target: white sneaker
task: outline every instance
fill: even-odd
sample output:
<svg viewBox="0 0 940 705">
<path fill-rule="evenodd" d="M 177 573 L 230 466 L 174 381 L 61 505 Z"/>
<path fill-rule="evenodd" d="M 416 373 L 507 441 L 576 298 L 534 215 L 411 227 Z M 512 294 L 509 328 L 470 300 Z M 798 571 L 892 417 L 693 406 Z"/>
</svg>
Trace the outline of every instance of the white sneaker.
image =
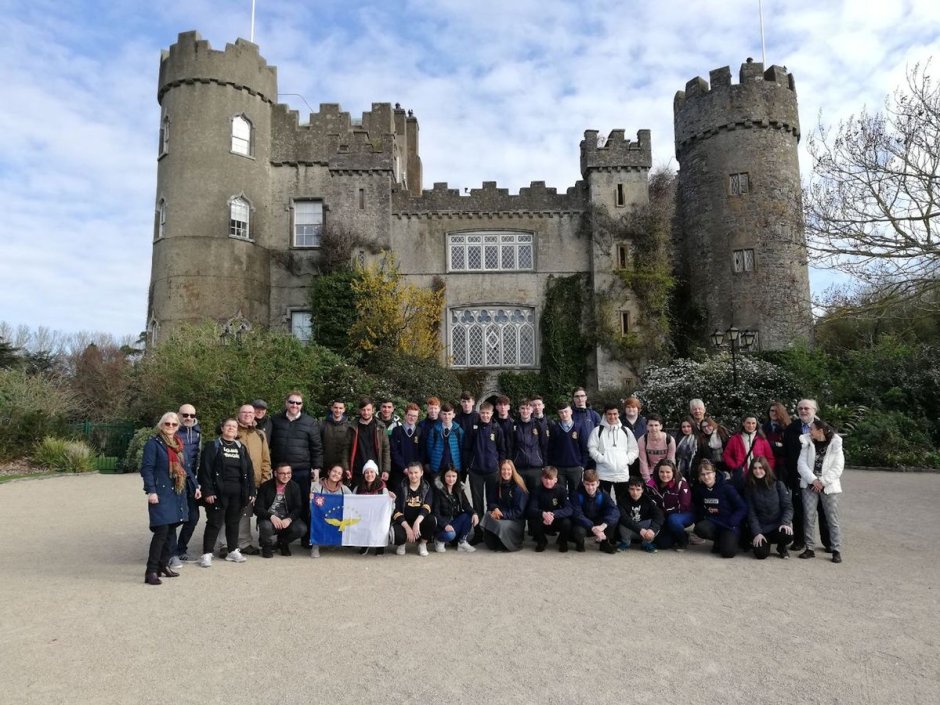
<svg viewBox="0 0 940 705">
<path fill-rule="evenodd" d="M 406 544 L 403 544 L 396 547 L 396 555 L 402 556 L 405 555 L 406 551 Z"/>
<path fill-rule="evenodd" d="M 207 568 L 212 566 L 213 553 L 204 553 L 200 558 L 198 563 L 200 567 Z"/>
<path fill-rule="evenodd" d="M 468 553 L 477 551 L 475 550 L 477 549 L 466 541 L 462 541 L 458 543 L 457 552 L 466 552 Z"/>
<path fill-rule="evenodd" d="M 418 552 L 419 556 L 425 557 L 429 555 L 427 548 L 426 542 L 422 542 L 418 544 Z"/>
<path fill-rule="evenodd" d="M 168 568 L 175 570 L 182 567 L 183 563 L 178 556 L 172 556 L 168 562 Z"/>
<path fill-rule="evenodd" d="M 313 558 L 320 558 L 320 550 L 318 545 L 312 545 L 311 548 L 310 557 Z"/>
<path fill-rule="evenodd" d="M 236 549 L 230 552 L 226 556 L 224 560 L 239 563 L 247 562 L 247 558 L 242 554 L 240 550 L 236 548 Z"/>
<path fill-rule="evenodd" d="M 442 553 L 446 552 L 446 547 L 444 542 L 440 541 L 435 541 L 434 546 L 436 553 Z"/>
</svg>

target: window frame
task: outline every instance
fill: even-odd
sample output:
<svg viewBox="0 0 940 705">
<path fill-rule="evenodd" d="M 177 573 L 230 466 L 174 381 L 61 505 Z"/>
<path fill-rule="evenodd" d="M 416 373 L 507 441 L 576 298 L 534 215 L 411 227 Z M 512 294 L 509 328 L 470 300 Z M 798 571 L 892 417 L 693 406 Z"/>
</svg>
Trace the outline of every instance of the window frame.
<svg viewBox="0 0 940 705">
<path fill-rule="evenodd" d="M 252 121 L 243 112 L 232 117 L 230 123 L 230 153 L 239 156 L 250 158 L 254 158 L 254 126 Z M 247 126 L 248 133 L 247 136 L 236 135 L 236 124 L 243 124 Z M 235 148 L 237 144 L 245 144 L 245 152 Z"/>
<path fill-rule="evenodd" d="M 253 242 L 252 231 L 252 217 L 251 213 L 253 208 L 251 203 L 243 193 L 230 198 L 228 202 L 229 218 L 228 237 L 232 239 Z M 246 219 L 243 221 L 239 221 L 234 218 L 234 209 L 238 206 L 244 206 Z M 244 235 L 238 234 L 238 226 L 234 225 L 237 222 L 244 222 Z"/>
<path fill-rule="evenodd" d="M 313 312 L 308 309 L 290 309 L 288 312 L 289 327 L 291 335 L 303 343 L 310 343 L 313 339 Z M 305 338 L 298 335 L 299 326 L 295 326 L 295 316 L 302 316 L 307 315 L 307 323 L 306 327 L 309 335 Z"/>
<path fill-rule="evenodd" d="M 310 198 L 296 198 L 291 200 L 291 218 L 290 247 L 293 249 L 319 249 L 322 245 L 322 239 L 325 217 L 325 205 L 322 199 Z M 315 244 L 298 244 L 298 235 L 297 230 L 298 226 L 318 225 L 315 223 L 298 223 L 298 204 L 319 204 L 320 217 L 319 228 L 315 234 Z"/>
<path fill-rule="evenodd" d="M 166 238 L 166 228 L 167 208 L 166 199 L 162 197 L 158 200 L 155 216 L 155 233 L 154 242 Z"/>
<path fill-rule="evenodd" d="M 732 270 L 734 274 L 740 274 L 751 273 L 756 270 L 756 260 L 754 248 L 737 248 L 732 251 Z"/>
<path fill-rule="evenodd" d="M 744 196 L 751 192 L 751 185 L 749 172 L 742 172 L 732 173 L 729 175 L 728 192 L 730 196 Z"/>
<path fill-rule="evenodd" d="M 458 369 L 537 369 L 539 358 L 537 320 L 535 307 L 522 304 L 454 306 L 447 311 L 447 331 L 450 367 Z M 523 354 L 524 345 L 530 349 L 528 356 Z"/>
<path fill-rule="evenodd" d="M 159 134 L 158 155 L 158 159 L 161 158 L 169 153 L 169 143 L 170 137 L 169 133 L 170 129 L 170 120 L 168 115 L 165 113 L 161 119 Z"/>
<path fill-rule="evenodd" d="M 536 237 L 534 231 L 512 230 L 473 230 L 446 233 L 445 242 L 446 272 L 455 274 L 466 273 L 491 273 L 532 272 L 536 271 L 535 253 L 536 249 Z M 504 248 L 512 248 L 513 267 L 504 267 Z M 478 251 L 478 267 L 470 267 L 471 251 Z M 455 251 L 462 251 L 462 267 L 455 267 Z M 519 266 L 524 250 L 528 251 L 529 266 Z M 487 266 L 488 258 L 495 257 L 495 266 Z"/>
</svg>

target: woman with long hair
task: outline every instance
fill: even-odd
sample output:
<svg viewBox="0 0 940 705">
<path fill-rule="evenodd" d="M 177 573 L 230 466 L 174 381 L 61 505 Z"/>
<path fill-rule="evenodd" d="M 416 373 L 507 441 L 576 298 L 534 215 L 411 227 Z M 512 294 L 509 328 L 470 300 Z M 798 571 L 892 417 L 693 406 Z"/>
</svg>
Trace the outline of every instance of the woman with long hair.
<svg viewBox="0 0 940 705">
<path fill-rule="evenodd" d="M 406 478 L 396 496 L 396 508 L 392 518 L 392 526 L 397 555 L 405 555 L 407 543 L 417 544 L 419 556 L 428 557 L 427 542 L 435 536 L 437 525 L 435 517 L 432 512 L 433 492 L 428 482 L 423 479 L 423 468 L 420 462 L 412 461 L 405 469 Z"/>
<path fill-rule="evenodd" d="M 487 501 L 487 510 L 481 523 L 483 530 L 484 541 L 489 549 L 496 551 L 519 551 L 523 545 L 528 492 L 524 482 L 510 459 L 501 461 L 499 468 L 499 482 L 490 491 Z"/>
<path fill-rule="evenodd" d="M 472 529 L 479 523 L 479 517 L 474 511 L 461 483 L 456 468 L 450 467 L 436 481 L 434 494 L 433 513 L 437 522 L 437 535 L 435 541 L 435 552 L 445 553 L 447 543 L 456 542 L 458 551 L 463 552 L 473 552 L 477 550 L 466 541 Z"/>
<path fill-rule="evenodd" d="M 179 577 L 178 573 L 168 567 L 172 539 L 177 527 L 189 519 L 189 506 L 187 492 L 193 493 L 196 498 L 200 498 L 195 479 L 186 464 L 183 442 L 176 433 L 181 423 L 175 412 L 166 412 L 161 418 L 155 429 L 156 433 L 148 439 L 144 447 L 142 463 L 140 472 L 143 480 L 143 489 L 147 496 L 150 529 L 152 533 L 145 574 L 145 583 L 152 585 L 162 584 L 160 577 Z"/>
<path fill-rule="evenodd" d="M 677 469 L 683 478 L 690 481 L 698 459 L 700 445 L 699 438 L 699 431 L 696 427 L 694 420 L 690 417 L 686 417 L 680 422 L 679 433 L 676 439 L 675 458 Z"/>
<path fill-rule="evenodd" d="M 639 460 L 639 470 L 642 477 L 645 481 L 649 480 L 652 468 L 656 466 L 663 457 L 675 461 L 676 443 L 672 436 L 664 432 L 662 418 L 657 414 L 651 414 L 647 419 L 647 430 L 645 436 L 638 438 Z"/>
<path fill-rule="evenodd" d="M 730 472 L 736 489 L 743 490 L 744 482 L 751 460 L 756 457 L 765 457 L 773 470 L 775 461 L 772 449 L 759 427 L 756 416 L 749 415 L 744 417 L 738 432 L 728 439 L 723 454 L 726 470 Z"/>
<path fill-rule="evenodd" d="M 706 416 L 702 421 L 700 426 L 701 438 L 701 458 L 709 460 L 718 471 L 727 473 L 729 470 L 725 465 L 723 457 L 724 451 L 730 435 L 729 431 L 710 416 Z M 730 473 L 725 476 L 730 478 Z M 698 480 L 697 476 L 694 481 Z"/>
<path fill-rule="evenodd" d="M 341 464 L 334 464 L 327 472 L 311 485 L 309 501 L 311 501 L 316 494 L 329 494 L 338 495 L 353 494 L 352 490 L 344 483 L 345 470 Z M 311 558 L 320 558 L 320 549 L 319 545 L 311 544 Z"/>
<path fill-rule="evenodd" d="M 354 494 L 361 495 L 383 495 L 391 498 L 385 482 L 378 475 L 378 467 L 375 461 L 370 459 L 364 464 L 361 477 L 359 482 L 354 489 Z M 370 553 L 370 547 L 361 547 L 359 551 L 359 555 L 366 555 Z M 385 547 L 377 547 L 375 555 L 385 555 Z"/>
<path fill-rule="evenodd" d="M 798 461 L 798 469 L 804 508 L 804 528 L 806 549 L 798 557 L 806 559 L 815 557 L 815 528 L 818 502 L 822 504 L 829 526 L 832 562 L 841 564 L 841 531 L 839 517 L 839 498 L 842 492 L 841 477 L 845 463 L 841 438 L 831 426 L 817 418 L 810 423 L 810 432 L 800 437 L 802 448 Z"/>
<path fill-rule="evenodd" d="M 687 547 L 689 539 L 685 529 L 693 523 L 691 491 L 688 482 L 679 475 L 674 461 L 664 459 L 659 461 L 651 478 L 647 483 L 652 497 L 665 516 L 665 524 L 656 538 L 656 545 L 662 548 L 672 547 L 676 550 L 683 550 Z"/>
<path fill-rule="evenodd" d="M 777 554 L 783 559 L 789 558 L 788 546 L 793 540 L 793 508 L 789 490 L 783 483 L 777 480 L 774 472 L 766 458 L 756 457 L 751 462 L 749 472 L 746 479 L 744 495 L 748 506 L 748 523 L 752 536 L 752 547 L 755 558 L 763 560 L 769 556 L 771 544 L 776 544 Z"/>
</svg>

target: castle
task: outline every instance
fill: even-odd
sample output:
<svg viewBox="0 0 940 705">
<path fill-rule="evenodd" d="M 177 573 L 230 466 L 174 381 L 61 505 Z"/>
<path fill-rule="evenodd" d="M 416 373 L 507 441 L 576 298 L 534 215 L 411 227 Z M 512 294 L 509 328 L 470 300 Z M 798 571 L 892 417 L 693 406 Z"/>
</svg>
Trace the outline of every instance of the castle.
<svg viewBox="0 0 940 705">
<path fill-rule="evenodd" d="M 148 333 L 153 341 L 182 322 L 210 319 L 286 329 L 303 338 L 310 336 L 309 285 L 318 270 L 325 224 L 367 236 L 372 246 L 354 255 L 365 261 L 376 251 L 393 251 L 406 282 L 425 287 L 443 279 L 446 298 L 441 329 L 444 363 L 457 368 L 532 370 L 539 369 L 539 320 L 549 279 L 585 272 L 596 299 L 604 298 L 605 324 L 625 335 L 644 326 L 635 295 L 627 288 L 610 301 L 611 284 L 631 257 L 631 242 L 609 243 L 590 235 L 593 213 L 623 214 L 648 203 L 648 177 L 652 162 L 649 130 L 639 130 L 635 140 L 614 129 L 605 140 L 589 129 L 580 145 L 581 180 L 561 194 L 537 180 L 514 196 L 490 181 L 464 195 L 440 182 L 423 191 L 418 119 L 397 105 L 377 103 L 357 121 L 334 104 L 324 104 L 302 124 L 298 113 L 277 102 L 277 76 L 253 44 L 241 39 L 216 51 L 195 32 L 186 32 L 161 56 L 158 95 L 161 110 L 152 270 L 148 306 Z M 678 205 L 683 237 L 676 250 L 710 330 L 734 325 L 756 331 L 761 349 L 780 348 L 812 335 L 797 153 L 799 127 L 793 78 L 783 67 L 747 62 L 734 85 L 728 67 L 710 72 L 711 85 L 696 77 L 675 97 L 675 144 L 679 162 Z M 639 371 L 598 345 L 589 359 L 590 384 L 601 389 L 631 384 Z"/>
</svg>

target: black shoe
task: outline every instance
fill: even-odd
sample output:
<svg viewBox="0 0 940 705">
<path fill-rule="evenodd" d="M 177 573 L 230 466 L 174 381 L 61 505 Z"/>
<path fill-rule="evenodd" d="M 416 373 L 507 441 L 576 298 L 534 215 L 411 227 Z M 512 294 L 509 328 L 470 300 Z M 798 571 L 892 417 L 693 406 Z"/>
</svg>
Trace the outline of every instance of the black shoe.
<svg viewBox="0 0 940 705">
<path fill-rule="evenodd" d="M 815 551 L 811 549 L 806 549 L 801 553 L 797 556 L 802 559 L 808 559 L 815 558 Z"/>
<path fill-rule="evenodd" d="M 252 545 L 250 545 L 241 549 L 241 553 L 245 555 L 257 555 L 260 553 L 259 549 Z"/>
<path fill-rule="evenodd" d="M 226 546 L 219 549 L 219 558 L 223 559 L 227 556 L 229 552 Z"/>
<path fill-rule="evenodd" d="M 600 551 L 601 551 L 607 554 L 615 554 L 617 551 L 616 547 L 608 541 L 604 541 L 599 544 Z"/>
<path fill-rule="evenodd" d="M 778 548 L 777 553 L 781 559 L 790 559 L 790 553 L 786 546 Z"/>
<path fill-rule="evenodd" d="M 263 546 L 261 550 L 261 556 L 264 558 L 273 558 L 273 549 L 269 546 Z"/>
<path fill-rule="evenodd" d="M 379 556 L 384 556 L 385 554 L 385 549 L 386 548 L 382 547 L 381 548 L 377 548 L 374 555 Z"/>
<path fill-rule="evenodd" d="M 581 539 L 575 541 L 575 550 L 578 552 L 585 552 L 585 546 L 584 541 L 585 540 Z"/>
<path fill-rule="evenodd" d="M 561 553 L 565 553 L 569 550 L 567 541 L 563 541 L 558 543 L 558 551 Z"/>
<path fill-rule="evenodd" d="M 161 585 L 162 583 L 158 576 L 156 572 L 147 572 L 145 575 L 145 583 L 151 585 Z"/>
<path fill-rule="evenodd" d="M 160 575 L 170 578 L 179 577 L 180 573 L 177 572 L 169 568 L 165 564 L 158 569 L 157 573 L 158 577 Z"/>
<path fill-rule="evenodd" d="M 483 541 L 483 535 L 482 531 L 475 530 L 472 536 L 468 541 L 468 545 L 475 546 L 479 544 Z"/>
<path fill-rule="evenodd" d="M 828 554 L 832 554 L 835 553 L 831 547 L 827 546 L 825 547 L 824 547 L 823 551 Z"/>
<path fill-rule="evenodd" d="M 311 544 L 309 540 L 310 539 L 302 539 L 301 544 L 302 548 L 306 549 L 310 549 L 311 548 Z"/>
<path fill-rule="evenodd" d="M 839 551 L 835 550 L 833 551 L 832 552 L 832 556 L 831 561 L 834 563 L 841 563 L 842 561 L 841 553 Z"/>
<path fill-rule="evenodd" d="M 537 552 L 544 552 L 546 548 L 548 542 L 542 541 L 536 543 L 535 550 Z"/>
<path fill-rule="evenodd" d="M 281 542 L 279 545 L 280 554 L 283 556 L 292 556 L 291 550 L 289 546 L 286 542 Z"/>
<path fill-rule="evenodd" d="M 804 543 L 800 542 L 801 543 L 794 543 L 791 547 L 792 551 L 797 553 L 802 552 L 806 548 Z"/>
</svg>

